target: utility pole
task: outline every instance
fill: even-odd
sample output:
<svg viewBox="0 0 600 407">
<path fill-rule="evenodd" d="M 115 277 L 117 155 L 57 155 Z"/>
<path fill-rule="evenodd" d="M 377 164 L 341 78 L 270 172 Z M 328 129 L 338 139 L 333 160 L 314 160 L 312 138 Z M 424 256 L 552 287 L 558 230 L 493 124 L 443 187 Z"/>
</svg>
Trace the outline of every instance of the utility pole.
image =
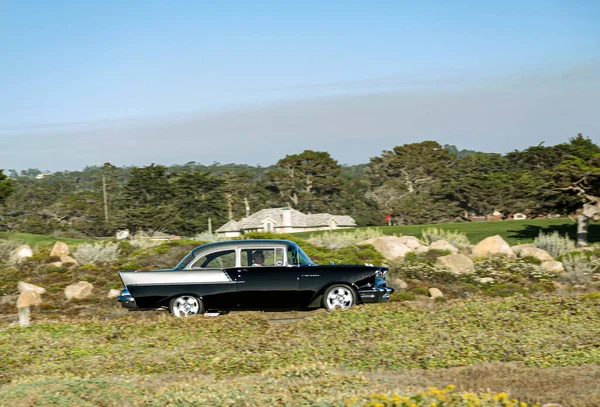
<svg viewBox="0 0 600 407">
<path fill-rule="evenodd" d="M 103 172 L 102 177 L 103 194 L 104 204 L 104 208 L 105 222 L 107 225 L 109 220 L 108 207 L 108 200 L 106 182 L 105 174 Z"/>
<path fill-rule="evenodd" d="M 208 218 L 208 233 L 211 234 L 212 234 L 212 222 L 211 218 Z"/>
</svg>

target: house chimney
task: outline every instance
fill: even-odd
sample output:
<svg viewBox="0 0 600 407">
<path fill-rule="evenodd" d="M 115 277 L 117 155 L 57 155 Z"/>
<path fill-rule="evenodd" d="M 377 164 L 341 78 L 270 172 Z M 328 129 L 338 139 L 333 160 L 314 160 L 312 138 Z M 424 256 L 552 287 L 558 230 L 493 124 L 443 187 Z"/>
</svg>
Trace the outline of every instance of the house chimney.
<svg viewBox="0 0 600 407">
<path fill-rule="evenodd" d="M 286 233 L 291 231 L 292 222 L 291 219 L 291 211 L 289 207 L 283 207 L 282 210 L 282 227 L 284 228 L 283 232 Z M 290 228 L 289 230 L 287 229 Z"/>
</svg>

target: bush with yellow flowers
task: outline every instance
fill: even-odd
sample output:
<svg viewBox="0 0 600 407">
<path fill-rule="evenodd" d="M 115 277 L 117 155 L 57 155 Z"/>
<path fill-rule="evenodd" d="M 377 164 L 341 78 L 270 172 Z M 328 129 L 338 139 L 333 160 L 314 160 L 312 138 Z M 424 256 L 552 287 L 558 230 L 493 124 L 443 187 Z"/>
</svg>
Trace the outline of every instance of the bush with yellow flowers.
<svg viewBox="0 0 600 407">
<path fill-rule="evenodd" d="M 457 392 L 452 384 L 443 389 L 432 387 L 426 392 L 421 392 L 408 396 L 393 394 L 389 395 L 383 394 L 377 394 L 370 396 L 368 400 L 361 400 L 358 398 L 352 398 L 345 401 L 346 407 L 457 407 L 535 407 L 539 404 L 529 404 L 509 397 L 507 393 L 490 394 L 490 393 L 481 394 Z"/>
</svg>

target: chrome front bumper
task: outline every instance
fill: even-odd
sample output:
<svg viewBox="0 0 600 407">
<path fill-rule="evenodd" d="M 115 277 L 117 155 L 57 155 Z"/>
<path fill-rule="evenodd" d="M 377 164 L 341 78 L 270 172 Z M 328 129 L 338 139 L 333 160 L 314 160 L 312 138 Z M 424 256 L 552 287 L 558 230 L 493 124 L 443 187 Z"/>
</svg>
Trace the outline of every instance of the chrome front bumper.
<svg viewBox="0 0 600 407">
<path fill-rule="evenodd" d="M 373 288 L 359 290 L 358 293 L 363 303 L 370 303 L 387 302 L 390 298 L 390 294 L 395 291 L 392 287 L 386 286 L 377 286 Z"/>
</svg>

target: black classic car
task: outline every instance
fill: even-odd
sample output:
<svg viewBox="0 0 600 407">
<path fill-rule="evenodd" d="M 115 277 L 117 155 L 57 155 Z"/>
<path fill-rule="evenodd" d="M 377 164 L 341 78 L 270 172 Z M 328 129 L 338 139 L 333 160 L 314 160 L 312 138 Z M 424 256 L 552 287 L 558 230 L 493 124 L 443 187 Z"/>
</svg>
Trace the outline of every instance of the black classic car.
<svg viewBox="0 0 600 407">
<path fill-rule="evenodd" d="M 332 310 L 337 308 L 344 309 L 359 303 L 386 302 L 394 289 L 386 284 L 387 268 L 370 265 L 316 265 L 295 242 L 284 240 L 236 240 L 207 244 L 194 248 L 174 269 L 149 271 L 120 271 L 119 275 L 124 285 L 124 289 L 118 299 L 124 307 L 133 310 L 148 310 L 166 308 L 177 317 L 212 312 L 221 312 L 234 310 L 311 309 L 322 307 Z"/>
</svg>

